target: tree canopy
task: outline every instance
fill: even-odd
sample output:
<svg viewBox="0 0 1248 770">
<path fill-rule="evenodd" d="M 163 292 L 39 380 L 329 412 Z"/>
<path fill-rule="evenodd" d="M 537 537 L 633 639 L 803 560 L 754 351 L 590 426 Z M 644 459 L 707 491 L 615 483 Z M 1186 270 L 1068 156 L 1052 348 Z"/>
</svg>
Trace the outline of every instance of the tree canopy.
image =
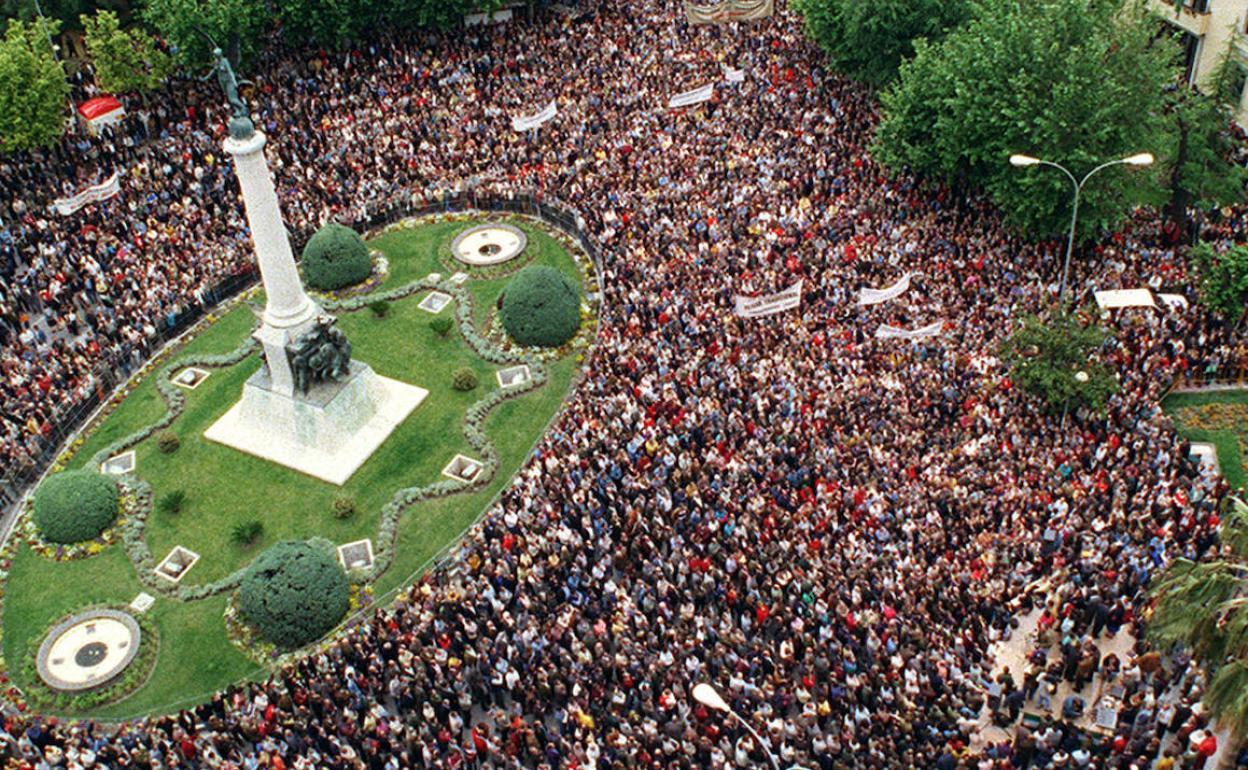
<svg viewBox="0 0 1248 770">
<path fill-rule="evenodd" d="M 809 34 L 827 54 L 833 67 L 847 76 L 875 85 L 887 83 L 895 77 L 902 60 L 914 53 L 913 41 L 918 38 L 935 40 L 965 21 L 968 15 L 968 0 L 879 0 L 875 3 L 856 0 L 795 0 L 795 7 L 802 16 Z"/>
<path fill-rule="evenodd" d="M 1248 308 L 1248 247 L 1235 245 L 1225 249 L 1217 249 L 1209 243 L 1201 242 L 1191 251 L 1199 270 L 1201 299 L 1205 305 L 1225 315 L 1234 322 L 1243 317 Z"/>
<path fill-rule="evenodd" d="M 1085 406 L 1098 410 L 1103 410 L 1109 397 L 1118 390 L 1118 384 L 1112 372 L 1093 357 L 1095 352 L 1108 337 L 1102 328 L 1093 324 L 1084 324 L 1075 316 L 1063 313 L 1049 320 L 1030 315 L 1002 346 L 1003 359 L 1011 365 L 1011 377 L 1021 390 L 1044 400 L 1051 411 L 1061 411 L 1070 407 Z"/>
<path fill-rule="evenodd" d="M 476 11 L 491 11 L 500 8 L 503 0 L 415 0 L 409 3 L 398 0 L 277 0 L 276 7 L 283 32 L 294 42 L 311 43 L 332 47 L 340 47 L 363 38 L 372 31 L 382 27 L 399 29 L 426 28 L 444 29 L 462 22 L 464 15 Z"/>
<path fill-rule="evenodd" d="M 1168 90 L 1164 115 L 1166 139 L 1162 152 L 1164 159 L 1162 171 L 1166 190 L 1166 217 L 1185 240 L 1191 231 L 1190 210 L 1215 208 L 1241 201 L 1244 196 L 1244 185 L 1248 178 L 1248 171 L 1232 160 L 1238 142 L 1231 132 L 1234 102 L 1228 103 L 1219 97 L 1215 81 L 1211 96 L 1182 86 Z"/>
<path fill-rule="evenodd" d="M 270 21 L 270 15 L 264 0 L 144 0 L 143 18 L 172 44 L 178 62 L 192 69 L 206 69 L 212 62 L 213 41 L 224 50 L 237 65 L 251 58 L 259 49 L 261 36 Z"/>
<path fill-rule="evenodd" d="M 122 30 L 117 14 L 102 9 L 93 16 L 83 15 L 81 21 L 85 32 L 84 39 L 95 70 L 96 80 L 101 88 L 114 93 L 145 92 L 160 86 L 172 69 L 172 61 L 166 53 L 158 49 L 153 38 L 142 29 L 134 28 Z"/>
<path fill-rule="evenodd" d="M 883 114 L 875 146 L 876 157 L 897 170 L 904 167 L 945 180 L 968 183 L 985 188 L 1012 224 L 1037 238 L 1062 233 L 1069 227 L 1072 187 L 1067 177 L 1051 167 L 1013 168 L 1006 160 L 1015 152 L 1061 163 L 1079 177 L 1102 162 L 1145 151 L 1160 152 L 1160 127 L 1164 104 L 1163 86 L 1172 79 L 1175 48 L 1169 38 L 1155 36 L 1155 23 L 1135 0 L 1035 0 L 1021 4 L 1012 0 L 973 0 L 971 21 L 939 42 L 915 41 L 915 57 L 901 65 L 898 79 L 882 95 Z M 1157 191 L 1153 174 L 1113 168 L 1101 173 L 1085 188 L 1080 211 L 1080 239 L 1085 239 L 1118 222 L 1132 204 Z"/>
<path fill-rule="evenodd" d="M 17 20 L 10 20 L 0 45 L 0 150 L 7 152 L 46 146 L 55 143 L 64 131 L 69 90 L 62 64 L 57 59 L 48 41 L 58 33 L 60 25 L 55 19 L 27 23 Z"/>
</svg>

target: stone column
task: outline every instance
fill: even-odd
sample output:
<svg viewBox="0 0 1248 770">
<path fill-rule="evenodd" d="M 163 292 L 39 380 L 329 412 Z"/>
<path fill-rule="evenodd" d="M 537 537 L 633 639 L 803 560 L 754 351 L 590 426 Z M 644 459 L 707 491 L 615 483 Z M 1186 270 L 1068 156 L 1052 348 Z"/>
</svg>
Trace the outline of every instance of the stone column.
<svg viewBox="0 0 1248 770">
<path fill-rule="evenodd" d="M 262 132 L 254 131 L 248 138 L 227 138 L 224 148 L 234 159 L 256 255 L 267 299 L 261 327 L 253 336 L 262 344 L 269 367 L 271 389 L 286 395 L 294 395 L 294 384 L 285 350 L 287 343 L 311 324 L 322 311 L 304 292 L 281 214 L 273 180 L 263 152 L 266 139 Z"/>
</svg>

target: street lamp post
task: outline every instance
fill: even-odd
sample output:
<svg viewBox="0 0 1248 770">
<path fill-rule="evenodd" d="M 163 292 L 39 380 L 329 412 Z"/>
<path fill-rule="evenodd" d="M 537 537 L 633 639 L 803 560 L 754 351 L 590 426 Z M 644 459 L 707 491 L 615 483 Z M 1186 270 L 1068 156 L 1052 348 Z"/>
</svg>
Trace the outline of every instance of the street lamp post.
<svg viewBox="0 0 1248 770">
<path fill-rule="evenodd" d="M 1089 376 L 1085 370 L 1078 370 L 1074 376 L 1074 379 L 1081 385 L 1085 384 L 1089 381 Z M 1064 430 L 1069 404 L 1069 396 L 1064 405 L 1061 427 Z"/>
<path fill-rule="evenodd" d="M 773 770 L 780 770 L 778 763 L 769 746 L 748 723 L 739 714 L 729 707 L 727 703 L 717 691 L 710 685 L 706 683 L 699 683 L 693 688 L 692 695 L 696 700 L 709 708 L 725 712 L 731 715 L 743 726 L 765 751 Z"/>
<path fill-rule="evenodd" d="M 1058 163 L 1020 154 L 1010 155 L 1009 162 L 1016 167 L 1025 167 L 1037 165 L 1047 165 L 1062 171 L 1070 180 L 1074 190 L 1071 222 L 1059 291 L 1059 308 L 1065 307 L 1063 303 L 1076 228 L 1081 191 L 1085 183 L 1095 174 L 1101 170 L 1116 165 L 1148 166 L 1154 162 L 1153 154 L 1145 152 L 1104 163 L 1092 169 L 1082 179 L 1078 179 L 1066 168 Z"/>
<path fill-rule="evenodd" d="M 53 41 L 47 27 L 45 18 L 40 5 L 39 0 L 34 0 L 35 7 L 40 20 L 41 27 L 44 32 L 55 59 L 59 62 L 58 48 Z"/>
</svg>

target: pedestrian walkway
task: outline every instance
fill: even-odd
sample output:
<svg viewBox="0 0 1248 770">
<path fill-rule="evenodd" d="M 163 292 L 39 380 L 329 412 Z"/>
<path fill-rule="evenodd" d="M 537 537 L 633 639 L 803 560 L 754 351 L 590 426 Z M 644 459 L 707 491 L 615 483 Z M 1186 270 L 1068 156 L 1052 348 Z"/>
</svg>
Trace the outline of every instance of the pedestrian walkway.
<svg viewBox="0 0 1248 770">
<path fill-rule="evenodd" d="M 1031 715 L 1062 720 L 1062 705 L 1070 695 L 1078 695 L 1086 700 L 1086 707 L 1079 718 L 1065 720 L 1083 732 L 1107 736 L 1115 734 L 1121 702 L 1115 697 L 1122 690 L 1107 681 L 1102 672 L 1098 672 L 1090 683 L 1081 691 L 1062 677 L 1048 699 L 1049 708 L 1044 708 L 1040 696 L 1028 700 L 1022 710 L 1023 718 L 1005 727 L 994 724 L 992 708 L 984 708 L 978 718 L 978 725 L 972 737 L 971 750 L 980 749 L 990 744 L 1013 741 L 1019 724 L 1030 720 Z M 1038 647 L 1038 627 L 1044 605 L 1039 605 L 1030 612 L 1017 618 L 1018 626 L 1008 640 L 996 642 L 990 649 L 993 680 L 1008 670 L 1020 688 L 1028 665 L 1028 655 Z M 1112 636 L 1103 636 L 1095 640 L 1102 662 L 1112 653 L 1125 665 L 1133 656 L 1136 638 L 1124 628 Z M 1216 730 L 1217 751 L 1205 765 L 1206 770 L 1222 767 L 1232 759 L 1234 747 L 1228 729 Z M 1180 684 L 1172 687 L 1161 696 L 1159 704 L 1178 701 L 1188 679 L 1184 678 Z M 1157 756 L 1176 743 L 1177 733 L 1167 733 Z M 1180 754 L 1190 753 L 1191 745 L 1180 747 Z M 1199 713 L 1200 703 L 1194 709 Z"/>
</svg>

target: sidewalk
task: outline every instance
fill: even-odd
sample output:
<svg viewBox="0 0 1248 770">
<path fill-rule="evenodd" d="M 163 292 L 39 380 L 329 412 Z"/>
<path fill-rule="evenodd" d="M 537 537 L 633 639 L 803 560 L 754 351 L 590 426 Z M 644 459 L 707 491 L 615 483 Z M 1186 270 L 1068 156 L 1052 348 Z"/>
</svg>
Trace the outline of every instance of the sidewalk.
<svg viewBox="0 0 1248 770">
<path fill-rule="evenodd" d="M 1021 687 L 1029 653 L 1036 648 L 1036 630 L 1043 607 L 1039 605 L 1028 614 L 1018 617 L 1019 625 L 1008 641 L 995 643 L 989 650 L 993 663 L 992 675 L 993 679 L 1008 668 L 1016 683 Z M 1108 699 L 1103 677 L 1098 673 L 1082 694 L 1078 693 L 1070 683 L 1061 681 L 1052 697 L 1052 709 L 1048 714 L 1060 719 L 1061 705 L 1067 696 L 1073 693 L 1081 694 L 1088 703 L 1083 716 L 1072 722 L 1078 729 L 1094 734 L 1108 735 L 1113 733 L 1095 725 L 1097 704 Z M 1004 729 L 993 724 L 991 710 L 985 707 L 979 716 L 977 728 L 972 737 L 971 749 L 979 749 L 988 744 L 1013 740 L 1019 722 Z M 1095 642 L 1103 658 L 1111 653 L 1115 654 L 1125 663 L 1129 660 L 1136 638 L 1124 630 L 1111 638 L 1102 637 Z M 1218 748 L 1205 767 L 1210 770 L 1228 765 L 1235 755 L 1229 731 L 1220 728 L 1216 733 Z M 1023 714 L 1046 714 L 1033 699 L 1023 707 Z M 1169 736 L 1162 750 L 1173 743 L 1176 736 Z M 1162 698 L 1172 697 L 1174 693 L 1172 687 Z"/>
</svg>

